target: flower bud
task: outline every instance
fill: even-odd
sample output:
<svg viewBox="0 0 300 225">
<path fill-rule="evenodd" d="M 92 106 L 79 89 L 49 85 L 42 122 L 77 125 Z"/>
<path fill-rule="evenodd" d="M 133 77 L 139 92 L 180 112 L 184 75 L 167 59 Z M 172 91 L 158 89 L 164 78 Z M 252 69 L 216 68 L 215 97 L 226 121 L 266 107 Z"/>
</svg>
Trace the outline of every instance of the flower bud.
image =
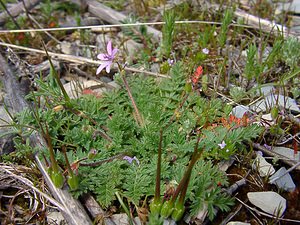
<svg viewBox="0 0 300 225">
<path fill-rule="evenodd" d="M 78 189 L 79 184 L 79 180 L 78 176 L 73 174 L 74 175 L 68 176 L 68 178 L 67 182 L 71 190 L 75 190 Z"/>
<path fill-rule="evenodd" d="M 61 172 L 58 171 L 58 172 L 53 171 L 51 175 L 51 179 L 55 186 L 55 187 L 60 188 L 62 188 L 64 182 L 64 178 Z"/>
<path fill-rule="evenodd" d="M 155 214 L 159 214 L 161 210 L 162 204 L 161 200 L 159 199 L 154 199 L 150 204 L 150 209 L 151 213 Z"/>
<path fill-rule="evenodd" d="M 167 218 L 172 214 L 173 210 L 174 204 L 172 200 L 168 200 L 170 201 L 165 201 L 162 206 L 161 211 L 161 216 L 165 218 Z"/>
<path fill-rule="evenodd" d="M 97 154 L 97 150 L 95 149 L 91 149 L 88 154 L 88 159 L 94 159 L 95 158 Z"/>
<path fill-rule="evenodd" d="M 182 217 L 185 211 L 185 209 L 183 203 L 177 202 L 175 205 L 174 209 L 172 213 L 172 219 L 176 221 L 179 221 Z"/>
</svg>

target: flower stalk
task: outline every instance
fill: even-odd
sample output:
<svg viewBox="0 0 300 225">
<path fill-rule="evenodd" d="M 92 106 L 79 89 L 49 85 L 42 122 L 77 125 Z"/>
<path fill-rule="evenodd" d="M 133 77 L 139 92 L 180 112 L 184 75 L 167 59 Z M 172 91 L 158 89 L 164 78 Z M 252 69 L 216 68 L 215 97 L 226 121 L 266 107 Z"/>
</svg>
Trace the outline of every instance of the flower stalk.
<svg viewBox="0 0 300 225">
<path fill-rule="evenodd" d="M 133 96 L 132 97 L 132 93 L 128 84 L 127 80 L 125 76 L 125 71 L 124 69 L 120 69 L 120 70 L 121 77 L 127 91 L 128 95 L 130 99 L 135 112 L 137 121 L 140 126 L 143 126 L 144 124 L 143 120 L 140 113 Z M 120 66 L 118 67 L 120 68 Z"/>
<path fill-rule="evenodd" d="M 77 175 L 75 174 L 74 173 L 71 167 L 66 153 L 66 149 L 64 145 L 62 148 L 65 159 L 67 169 L 68 173 L 68 177 L 67 182 L 71 190 L 75 190 L 78 189 L 79 184 L 79 180 Z"/>
<path fill-rule="evenodd" d="M 57 188 L 62 188 L 64 181 L 63 175 L 59 169 L 58 163 L 57 162 L 55 158 L 55 154 L 53 148 L 53 147 L 48 129 L 47 125 L 46 128 L 46 133 L 42 127 L 42 133 L 47 142 L 47 143 L 49 150 L 51 165 L 51 166 L 49 169 L 49 174 L 54 184 Z"/>
<path fill-rule="evenodd" d="M 159 214 L 161 210 L 162 202 L 160 195 L 160 189 L 161 171 L 161 166 L 162 148 L 163 131 L 164 130 L 160 129 L 160 135 L 158 151 L 157 169 L 156 172 L 156 183 L 154 200 L 152 201 L 150 205 L 150 209 L 151 213 L 155 214 Z"/>
</svg>

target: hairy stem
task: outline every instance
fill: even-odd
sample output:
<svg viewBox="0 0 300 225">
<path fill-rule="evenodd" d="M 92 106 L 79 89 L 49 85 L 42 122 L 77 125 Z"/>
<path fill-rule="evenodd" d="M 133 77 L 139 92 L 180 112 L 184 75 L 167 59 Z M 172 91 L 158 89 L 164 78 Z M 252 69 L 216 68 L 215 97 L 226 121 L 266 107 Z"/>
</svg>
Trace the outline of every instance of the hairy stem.
<svg viewBox="0 0 300 225">
<path fill-rule="evenodd" d="M 129 97 L 131 101 L 136 114 L 137 121 L 140 126 L 143 126 L 144 124 L 144 123 L 141 116 L 134 99 L 132 95 L 132 93 L 129 86 L 124 73 L 126 72 L 123 69 L 121 72 L 121 76 L 126 89 L 128 93 Z"/>
<path fill-rule="evenodd" d="M 188 167 L 183 176 L 183 177 L 180 182 L 174 193 L 172 198 L 171 201 L 175 202 L 180 192 L 183 192 L 180 198 L 184 200 L 186 192 L 188 185 L 190 178 L 192 170 L 195 164 L 200 157 L 203 151 L 203 149 L 199 154 L 198 150 L 198 146 L 200 141 L 200 135 L 198 135 L 198 138 L 196 143 L 194 147 L 194 151 L 191 159 L 189 163 Z M 186 190 L 184 190 L 185 188 Z"/>
<path fill-rule="evenodd" d="M 70 176 L 74 176 L 73 170 L 72 170 L 67 156 L 66 151 L 66 147 L 64 146 L 62 146 L 62 148 L 65 159 L 67 169 Z"/>
<path fill-rule="evenodd" d="M 162 146 L 163 132 L 161 128 L 160 131 L 160 135 L 158 151 L 157 169 L 156 172 L 156 180 L 155 195 L 154 200 L 159 200 L 160 198 L 160 187 L 161 171 L 161 162 L 162 150 Z"/>
</svg>

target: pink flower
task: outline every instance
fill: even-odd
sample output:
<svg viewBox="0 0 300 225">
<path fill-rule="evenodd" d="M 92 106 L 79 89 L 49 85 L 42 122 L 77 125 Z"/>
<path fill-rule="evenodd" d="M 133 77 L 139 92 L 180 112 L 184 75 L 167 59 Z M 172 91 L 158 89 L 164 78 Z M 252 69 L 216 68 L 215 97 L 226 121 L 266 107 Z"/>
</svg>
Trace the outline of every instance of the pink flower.
<svg viewBox="0 0 300 225">
<path fill-rule="evenodd" d="M 218 146 L 222 149 L 224 149 L 226 145 L 225 141 L 223 139 L 222 143 L 218 144 Z"/>
<path fill-rule="evenodd" d="M 110 68 L 112 64 L 116 54 L 118 51 L 118 49 L 116 48 L 112 48 L 112 43 L 110 40 L 107 45 L 107 53 L 105 54 L 101 53 L 97 55 L 97 58 L 101 60 L 102 61 L 96 72 L 96 74 L 99 74 L 105 67 L 108 74 L 110 72 Z"/>
<path fill-rule="evenodd" d="M 124 156 L 123 159 L 127 161 L 128 161 L 131 165 L 133 161 L 137 161 L 135 162 L 139 165 L 140 162 L 139 161 L 136 157 L 137 156 L 132 157 L 128 156 Z"/>
</svg>

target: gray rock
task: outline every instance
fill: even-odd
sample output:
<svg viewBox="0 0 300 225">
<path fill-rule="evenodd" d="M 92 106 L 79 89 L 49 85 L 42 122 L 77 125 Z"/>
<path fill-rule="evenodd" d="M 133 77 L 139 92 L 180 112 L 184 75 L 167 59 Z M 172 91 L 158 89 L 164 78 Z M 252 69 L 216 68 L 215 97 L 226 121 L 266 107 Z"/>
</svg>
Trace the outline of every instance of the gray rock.
<svg viewBox="0 0 300 225">
<path fill-rule="evenodd" d="M 124 213 L 120 213 L 122 214 L 115 214 L 111 216 L 111 218 L 114 223 L 114 224 L 123 225 L 129 225 L 128 218 L 128 216 Z M 134 219 L 134 223 L 137 225 L 141 225 L 141 222 L 139 218 L 137 217 L 135 218 Z"/>
<path fill-rule="evenodd" d="M 258 170 L 261 177 L 265 177 L 271 175 L 275 173 L 275 170 L 273 166 L 269 163 L 259 154 L 257 154 L 257 156 L 252 165 L 252 167 L 255 171 L 256 168 Z"/>
<path fill-rule="evenodd" d="M 270 85 L 268 86 L 264 86 L 260 88 L 260 92 L 265 96 L 269 95 L 269 94 L 273 93 L 274 89 L 275 91 L 274 86 Z"/>
<path fill-rule="evenodd" d="M 65 221 L 63 216 L 61 212 L 53 211 L 54 212 L 49 212 L 47 215 L 47 220 L 49 224 L 56 224 L 63 225 L 67 225 L 67 222 Z"/>
<path fill-rule="evenodd" d="M 250 225 L 252 224 L 248 223 L 237 221 L 232 221 L 226 224 L 227 225 Z"/>
<path fill-rule="evenodd" d="M 240 118 L 242 118 L 245 113 L 249 111 L 249 107 L 247 106 L 239 105 L 237 106 L 232 109 L 232 113 L 235 117 Z"/>
<path fill-rule="evenodd" d="M 257 102 L 251 106 L 251 109 L 257 112 L 257 113 L 262 112 L 268 111 L 269 110 L 278 103 L 278 106 L 284 108 L 288 109 L 293 111 L 300 112 L 300 110 L 295 100 L 289 97 L 286 97 L 282 95 L 268 95 L 263 99 Z"/>
<path fill-rule="evenodd" d="M 278 154 L 282 156 L 286 157 L 293 160 L 300 161 L 300 152 L 299 152 L 296 154 L 294 154 L 294 150 L 290 148 L 282 147 L 277 147 L 277 146 L 272 149 L 272 150 Z"/>
<path fill-rule="evenodd" d="M 111 40 L 111 36 L 108 34 L 99 34 L 101 35 L 97 35 L 96 40 L 96 46 L 98 47 L 99 51 L 99 53 L 105 53 L 106 51 L 106 46 L 109 40 Z M 113 47 L 117 47 L 116 46 L 113 42 Z"/>
<path fill-rule="evenodd" d="M 283 3 L 278 5 L 277 8 L 280 11 L 289 11 L 293 12 L 297 14 L 300 14 L 300 1 L 298 0 L 294 0 L 292 1 L 287 3 Z"/>
<path fill-rule="evenodd" d="M 0 116 L 1 120 L 0 121 L 0 125 L 6 125 L 10 123 L 11 123 L 12 120 L 11 119 L 7 113 L 3 105 L 0 105 Z"/>
<path fill-rule="evenodd" d="M 130 63 L 131 61 L 132 63 L 132 61 L 136 55 L 137 51 L 138 51 L 143 48 L 143 45 L 136 42 L 130 39 L 131 40 L 127 40 L 124 44 L 124 49 L 126 53 L 126 61 Z"/>
<path fill-rule="evenodd" d="M 208 208 L 207 203 L 203 203 L 203 206 L 201 210 L 199 210 L 199 211 L 196 216 L 196 217 L 198 220 L 203 222 L 205 219 L 208 213 Z"/>
<path fill-rule="evenodd" d="M 170 219 L 165 219 L 163 225 L 176 225 L 176 222 L 174 220 Z"/>
<path fill-rule="evenodd" d="M 291 192 L 295 190 L 296 187 L 289 173 L 285 174 L 286 173 L 286 169 L 285 167 L 281 167 L 278 171 L 269 178 L 269 183 L 275 184 L 278 188 L 283 189 L 283 190 Z"/>
<path fill-rule="evenodd" d="M 269 191 L 265 192 L 248 192 L 247 195 L 248 198 L 251 203 L 265 212 L 266 212 L 274 216 L 278 216 L 281 217 L 286 209 L 286 199 L 285 199 L 281 196 L 275 192 Z"/>
</svg>

